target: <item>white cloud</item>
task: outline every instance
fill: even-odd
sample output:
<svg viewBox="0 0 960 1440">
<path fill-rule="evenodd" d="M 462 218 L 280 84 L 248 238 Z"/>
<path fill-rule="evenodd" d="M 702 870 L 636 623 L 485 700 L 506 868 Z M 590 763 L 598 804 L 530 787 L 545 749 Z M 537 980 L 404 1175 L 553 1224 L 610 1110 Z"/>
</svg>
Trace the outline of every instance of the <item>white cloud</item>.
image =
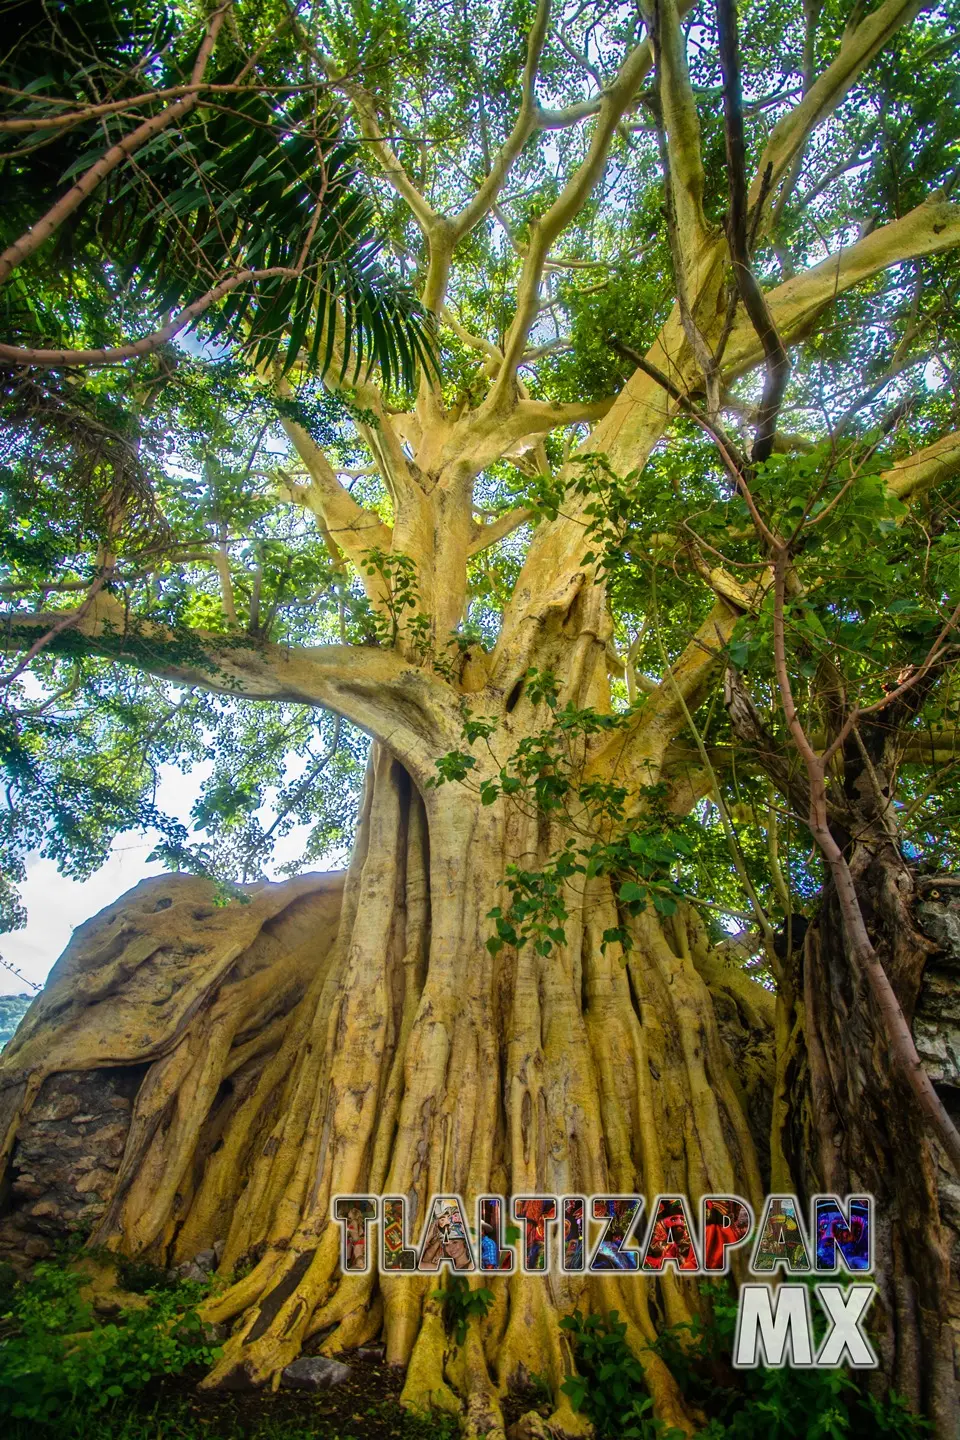
<svg viewBox="0 0 960 1440">
<path fill-rule="evenodd" d="M 68 943 L 73 929 L 121 896 L 147 876 L 164 873 L 164 866 L 147 860 L 156 842 L 151 834 L 126 833 L 115 840 L 105 864 L 91 877 L 80 882 L 59 874 L 56 863 L 36 854 L 27 858 L 27 881 L 20 891 L 29 916 L 26 928 L 0 936 L 0 954 L 30 980 L 42 984 L 50 968 Z M 166 812 L 187 819 L 203 779 L 211 772 L 212 762 L 199 763 L 186 775 L 172 766 L 162 766 L 156 800 L 158 807 Z M 20 993 L 27 987 L 14 975 L 0 966 L 0 994 Z"/>
</svg>

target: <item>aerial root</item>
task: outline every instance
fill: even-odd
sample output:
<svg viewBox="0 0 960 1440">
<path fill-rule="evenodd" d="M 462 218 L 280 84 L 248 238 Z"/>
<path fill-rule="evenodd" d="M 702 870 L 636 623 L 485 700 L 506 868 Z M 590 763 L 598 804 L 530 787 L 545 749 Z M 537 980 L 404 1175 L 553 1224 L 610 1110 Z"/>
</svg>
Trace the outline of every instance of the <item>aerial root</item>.
<svg viewBox="0 0 960 1440">
<path fill-rule="evenodd" d="M 426 1411 L 433 1408 L 442 1410 L 461 1416 L 463 1408 L 461 1399 L 444 1377 L 448 1341 L 437 1301 L 429 1300 L 425 1302 L 421 1326 L 412 1351 L 400 1402 L 413 1411 Z"/>
<path fill-rule="evenodd" d="M 377 1293 L 368 1305 L 356 1307 L 348 1312 L 322 1344 L 319 1353 L 330 1356 L 359 1348 L 377 1339 L 383 1329 L 383 1298 Z"/>
<path fill-rule="evenodd" d="M 554 1410 L 545 1418 L 533 1408 L 511 1427 L 511 1440 L 579 1440 L 593 1433 L 588 1417 L 575 1411 L 562 1387 L 574 1364 L 557 1308 L 537 1278 L 514 1274 L 507 1286 L 497 1286 L 495 1304 L 481 1322 L 469 1322 L 462 1345 L 446 1330 L 439 1291 L 443 1279 L 429 1276 L 380 1277 L 373 1272 L 333 1279 L 318 1254 L 294 1287 L 288 1285 L 295 1263 L 290 1253 L 272 1252 L 226 1296 L 206 1303 L 205 1320 L 242 1308 L 248 1312 L 213 1373 L 203 1382 L 205 1389 L 233 1384 L 241 1371 L 247 1383 L 278 1384 L 280 1374 L 309 1337 L 323 1334 L 320 1353 L 328 1356 L 353 1351 L 385 1332 L 388 1340 L 387 1362 L 407 1367 L 400 1403 L 416 1413 L 438 1409 L 458 1416 L 467 1440 L 508 1440 L 501 1402 L 511 1390 L 537 1380 L 548 1389 Z M 675 1379 L 620 1296 L 616 1282 L 605 1276 L 591 1308 L 617 1308 L 627 1328 L 625 1339 L 642 1366 L 657 1418 L 689 1436 L 696 1428 L 682 1401 Z"/>
<path fill-rule="evenodd" d="M 490 1440 L 504 1440 L 504 1424 L 497 1388 L 487 1367 L 482 1337 L 477 1326 L 470 1326 L 464 1344 L 447 1353 L 446 1374 L 453 1389 L 463 1397 L 462 1430 L 467 1440 L 482 1436 Z"/>
<path fill-rule="evenodd" d="M 372 1271 L 362 1275 L 348 1275 L 342 1278 L 325 1301 L 320 1304 L 309 1321 L 305 1333 L 307 1339 L 321 1332 L 330 1331 L 321 1347 L 321 1353 L 327 1354 L 357 1348 L 375 1338 L 383 1328 L 383 1298 L 380 1292 L 374 1293 L 375 1275 Z M 378 1328 L 367 1334 L 375 1316 Z"/>
</svg>

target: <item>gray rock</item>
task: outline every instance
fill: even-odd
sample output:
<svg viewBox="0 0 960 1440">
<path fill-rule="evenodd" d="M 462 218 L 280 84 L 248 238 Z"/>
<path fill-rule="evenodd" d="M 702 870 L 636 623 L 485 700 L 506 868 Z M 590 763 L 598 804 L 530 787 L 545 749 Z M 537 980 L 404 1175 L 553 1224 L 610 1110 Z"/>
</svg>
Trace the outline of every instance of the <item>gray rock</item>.
<svg viewBox="0 0 960 1440">
<path fill-rule="evenodd" d="M 385 1357 L 385 1347 L 382 1345 L 371 1345 L 362 1347 L 353 1352 L 357 1359 L 378 1364 L 383 1364 Z"/>
<path fill-rule="evenodd" d="M 191 1261 L 182 1264 L 176 1267 L 176 1274 L 178 1279 L 184 1281 L 205 1282 L 208 1277 L 206 1273 L 196 1263 Z"/>
<path fill-rule="evenodd" d="M 960 905 L 954 889 L 942 900 L 929 899 L 918 906 L 917 912 L 924 930 L 939 946 L 938 952 L 930 956 L 925 968 L 914 1019 L 914 1035 L 918 1052 L 931 1079 L 941 1084 L 960 1089 L 960 925 Z"/>
<path fill-rule="evenodd" d="M 351 1373 L 351 1367 L 339 1361 L 320 1356 L 302 1356 L 283 1369 L 281 1383 L 288 1387 L 309 1390 L 321 1390 L 340 1384 L 347 1380 Z"/>
<path fill-rule="evenodd" d="M 24 1171 L 12 1182 L 11 1189 L 14 1196 L 19 1200 L 39 1199 L 45 1192 L 45 1187 L 36 1181 L 35 1177 Z"/>
<path fill-rule="evenodd" d="M 206 1249 L 196 1254 L 194 1258 L 194 1262 L 201 1271 L 208 1273 L 214 1269 L 217 1263 L 217 1257 L 214 1249 Z"/>
<path fill-rule="evenodd" d="M 960 958 L 960 906 L 955 902 L 936 902 L 928 900 L 917 907 L 917 914 L 926 933 L 939 944 L 943 953 L 941 957 L 947 968 L 955 968 Z"/>
</svg>

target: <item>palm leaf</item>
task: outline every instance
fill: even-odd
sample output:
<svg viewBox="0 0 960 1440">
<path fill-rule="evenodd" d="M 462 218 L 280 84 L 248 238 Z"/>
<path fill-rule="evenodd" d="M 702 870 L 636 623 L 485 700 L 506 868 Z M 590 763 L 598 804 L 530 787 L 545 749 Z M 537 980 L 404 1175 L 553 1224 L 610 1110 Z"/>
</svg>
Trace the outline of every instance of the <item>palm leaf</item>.
<svg viewBox="0 0 960 1440">
<path fill-rule="evenodd" d="M 330 372 L 336 355 L 341 380 L 379 366 L 387 385 L 414 385 L 418 368 L 434 361 L 431 323 L 412 294 L 386 267 L 356 148 L 342 137 L 338 114 L 323 93 L 287 96 L 251 89 L 191 113 L 181 130 L 164 130 L 136 152 L 136 163 L 120 167 L 77 214 L 69 235 L 73 267 L 89 240 L 107 248 L 113 275 L 119 271 L 157 313 L 176 313 L 226 278 L 248 269 L 285 268 L 294 274 L 236 288 L 203 317 L 202 328 L 211 340 L 240 346 L 258 362 Z M 113 115 L 105 125 L 76 126 L 57 145 L 38 147 L 16 165 L 20 196 L 49 194 L 51 166 L 61 157 L 53 184 L 65 186 L 142 119 L 142 112 Z M 132 30 L 131 8 L 108 0 L 74 0 L 63 13 L 85 35 L 111 27 L 110 72 L 115 91 L 119 55 L 135 55 L 144 38 Z M 2 72 L 23 92 L 37 91 L 50 80 L 48 59 L 37 28 L 26 24 L 8 48 Z M 67 43 L 56 60 L 58 93 L 81 92 L 90 67 L 71 74 Z M 188 72 L 193 44 L 184 30 L 179 60 L 170 69 Z M 170 56 L 177 52 L 173 11 L 154 23 L 171 38 Z M 145 89 L 148 82 L 132 68 L 128 87 Z M 44 114 L 44 105 L 26 98 L 28 113 Z M 228 65 L 209 78 L 233 81 Z"/>
</svg>

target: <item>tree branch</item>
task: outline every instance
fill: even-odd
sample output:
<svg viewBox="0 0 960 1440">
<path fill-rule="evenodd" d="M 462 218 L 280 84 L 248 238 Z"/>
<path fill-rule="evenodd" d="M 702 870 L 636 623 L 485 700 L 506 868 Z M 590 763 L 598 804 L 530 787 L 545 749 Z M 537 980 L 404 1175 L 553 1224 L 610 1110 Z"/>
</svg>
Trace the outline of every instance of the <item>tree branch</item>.
<svg viewBox="0 0 960 1440">
<path fill-rule="evenodd" d="M 245 700 L 294 703 L 330 709 L 376 738 L 395 753 L 421 783 L 435 774 L 435 757 L 458 744 L 462 722 L 455 693 L 439 677 L 408 663 L 394 650 L 351 646 L 288 647 L 196 630 L 174 632 L 161 625 L 131 617 L 113 597 L 102 592 L 77 610 L 33 613 L 13 611 L 0 614 L 0 632 L 8 649 L 28 651 L 38 638 L 57 628 L 47 650 L 98 655 L 170 681 Z"/>
<path fill-rule="evenodd" d="M 677 282 L 695 294 L 698 289 L 698 271 L 703 252 L 711 246 L 714 238 L 703 212 L 704 175 L 702 162 L 699 120 L 687 66 L 686 45 L 676 0 L 654 0 L 654 35 L 658 72 L 657 89 L 666 144 L 672 205 L 677 231 L 675 261 L 683 271 Z"/>
<path fill-rule="evenodd" d="M 767 293 L 766 300 L 775 326 L 787 344 L 800 339 L 827 305 L 846 290 L 886 268 L 913 257 L 948 249 L 960 244 L 960 208 L 936 194 L 897 221 L 877 229 L 852 246 Z M 630 377 L 579 453 L 604 453 L 614 468 L 625 472 L 641 466 L 677 411 L 678 397 L 696 383 L 696 373 L 676 307 L 648 351 L 644 363 Z M 581 567 L 586 521 L 577 505 L 571 503 L 555 521 L 538 527 L 502 628 L 496 654 L 510 655 L 520 633 L 551 601 L 552 589 L 544 591 L 540 575 L 573 577 Z M 722 379 L 727 382 L 752 369 L 763 360 L 763 348 L 748 317 L 743 316 L 734 324 L 723 356 Z M 721 242 L 716 247 L 718 276 L 727 247 Z"/>
<path fill-rule="evenodd" d="M 490 210 L 501 191 L 512 166 L 530 135 L 538 128 L 538 111 L 535 92 L 536 75 L 545 42 L 550 12 L 550 0 L 538 0 L 537 10 L 527 40 L 527 50 L 522 82 L 521 102 L 517 118 L 508 137 L 495 156 L 489 171 L 473 198 L 451 221 L 454 245 L 469 233 Z"/>
<path fill-rule="evenodd" d="M 296 278 L 303 273 L 301 268 L 271 267 L 259 270 L 248 269 L 226 279 L 181 311 L 163 326 L 138 340 L 118 346 L 83 350 L 30 348 L 0 344 L 0 359 L 12 364 L 43 368 L 55 368 L 71 366 L 100 367 L 120 363 L 152 353 L 187 328 L 196 319 L 227 294 L 245 284 L 258 283 L 275 277 Z"/>
<path fill-rule="evenodd" d="M 615 397 L 610 396 L 596 401 L 547 402 L 525 399 L 520 399 L 503 428 L 504 434 L 516 440 L 535 434 L 545 434 L 555 429 L 571 425 L 584 424 L 593 424 L 608 414 L 614 403 Z"/>
<path fill-rule="evenodd" d="M 364 552 L 374 548 L 389 550 L 391 543 L 391 531 L 376 514 L 359 505 L 339 480 L 323 452 L 302 425 L 286 416 L 281 416 L 282 426 L 310 474 L 310 485 L 304 486 L 286 485 L 290 501 L 307 507 L 319 516 L 336 545 L 346 553 L 356 565 Z"/>
<path fill-rule="evenodd" d="M 912 21 L 924 6 L 927 0 L 887 0 L 878 9 L 861 21 L 856 29 L 845 34 L 836 59 L 814 83 L 796 106 L 774 127 L 761 158 L 748 200 L 751 207 L 763 199 L 765 207 L 796 156 L 811 134 L 840 104 L 862 71 L 899 28 Z"/>
<path fill-rule="evenodd" d="M 488 522 L 476 525 L 474 537 L 469 546 L 468 554 L 472 556 L 482 551 L 515 531 L 532 518 L 532 513 L 527 507 L 520 507 L 508 511 Z"/>
<path fill-rule="evenodd" d="M 586 157 L 545 214 L 534 221 L 518 288 L 517 310 L 504 344 L 504 364 L 485 404 L 492 411 L 500 411 L 511 394 L 516 372 L 537 314 L 539 290 L 550 247 L 583 206 L 603 173 L 617 124 L 634 97 L 652 62 L 650 42 L 644 41 L 630 52 L 615 79 L 601 99 L 595 131 Z"/>
<path fill-rule="evenodd" d="M 614 733 L 598 752 L 596 764 L 606 772 L 615 769 L 619 782 L 633 788 L 658 782 L 668 747 L 684 725 L 686 711 L 695 711 L 700 704 L 711 673 L 721 657 L 742 611 L 719 596 L 717 601 L 681 654 L 653 690 L 626 731 Z"/>
<path fill-rule="evenodd" d="M 946 200 L 939 192 L 897 220 L 875 230 L 851 246 L 766 293 L 766 303 L 778 332 L 788 344 L 800 340 L 823 308 L 842 293 L 875 274 L 905 260 L 950 249 L 960 245 L 960 206 Z M 763 358 L 763 349 L 749 317 L 741 317 L 734 326 L 724 355 L 723 374 L 727 380 L 752 368 Z"/>
<path fill-rule="evenodd" d="M 131 155 L 169 126 L 184 119 L 196 106 L 200 97 L 199 89 L 192 92 L 147 120 L 116 144 L 110 147 L 35 225 L 0 254 L 0 284 L 4 283 L 16 268 L 40 248 L 69 216 L 74 213 L 99 186 L 105 178 Z M 234 0 L 226 0 L 212 14 L 192 72 L 191 85 L 196 87 L 202 79 L 226 15 Z"/>
<path fill-rule="evenodd" d="M 817 25 L 823 9 L 823 0 L 803 0 L 804 22 L 804 39 L 802 57 L 802 82 L 801 99 L 808 93 L 814 80 L 815 49 Z M 794 155 L 776 201 L 772 206 L 769 219 L 769 230 L 775 234 L 781 217 L 801 174 L 807 150 L 808 135 L 801 142 Z"/>
<path fill-rule="evenodd" d="M 766 375 L 751 454 L 752 464 L 757 465 L 766 460 L 772 452 L 777 417 L 790 370 L 787 354 L 751 266 L 746 187 L 744 129 L 737 26 L 734 0 L 718 0 L 719 49 L 722 74 L 728 180 L 730 202 L 728 236 L 736 285 L 749 319 L 762 345 L 766 369 Z"/>
<path fill-rule="evenodd" d="M 921 494 L 960 473 L 960 432 L 954 432 L 900 461 L 883 474 L 889 492 L 902 502 L 915 499 Z"/>
<path fill-rule="evenodd" d="M 892 1053 L 920 1108 L 945 1151 L 955 1173 L 960 1174 L 960 1133 L 947 1113 L 919 1057 L 911 1031 L 882 964 L 870 940 L 849 866 L 829 826 L 827 807 L 825 758 L 817 755 L 800 721 L 791 687 L 786 657 L 784 611 L 787 552 L 783 547 L 775 558 L 774 643 L 775 672 L 784 716 L 796 746 L 806 765 L 809 789 L 809 828 L 827 863 L 832 876 L 851 958 L 865 977 L 879 1009 Z"/>
</svg>

